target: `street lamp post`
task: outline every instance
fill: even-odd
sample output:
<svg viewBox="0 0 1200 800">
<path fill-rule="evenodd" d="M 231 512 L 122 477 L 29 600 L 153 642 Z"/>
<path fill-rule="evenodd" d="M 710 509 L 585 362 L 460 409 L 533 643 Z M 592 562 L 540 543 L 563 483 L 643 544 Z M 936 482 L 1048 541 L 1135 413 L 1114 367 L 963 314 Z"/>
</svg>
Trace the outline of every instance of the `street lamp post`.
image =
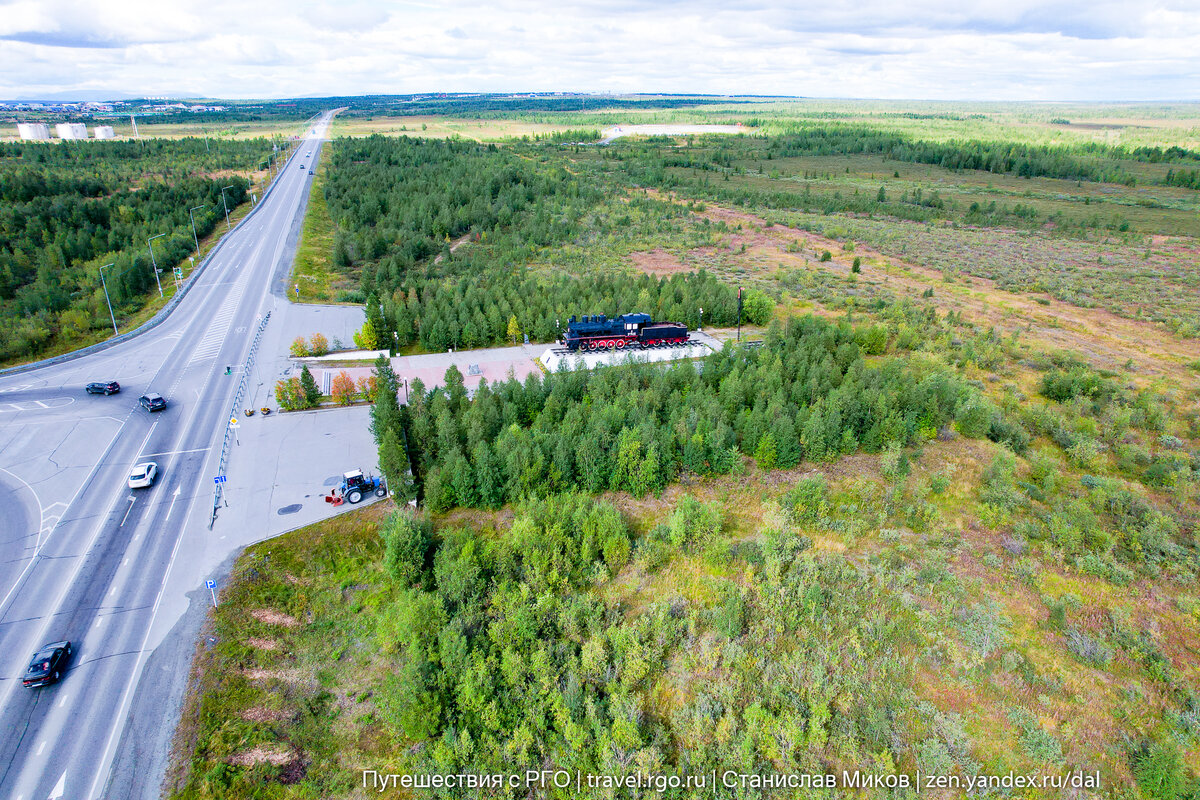
<svg viewBox="0 0 1200 800">
<path fill-rule="evenodd" d="M 165 232 L 148 238 L 148 246 L 152 259 L 152 264 L 157 286 L 160 293 L 160 297 L 164 296 L 159 278 L 158 270 L 152 246 L 152 240 L 167 235 Z"/>
<path fill-rule="evenodd" d="M 702 323 L 703 309 L 701 306 L 699 309 L 699 321 L 698 330 L 702 330 Z"/>
<path fill-rule="evenodd" d="M 193 211 L 206 207 L 207 203 L 202 205 L 189 209 L 189 215 L 193 232 L 197 256 L 199 255 L 198 237 L 195 225 Z"/>
<path fill-rule="evenodd" d="M 406 378 L 401 378 L 405 389 L 405 405 L 408 406 L 409 404 L 409 398 L 408 383 Z"/>
<path fill-rule="evenodd" d="M 225 189 L 234 188 L 232 184 L 221 189 L 221 196 L 227 222 L 227 229 L 231 228 L 229 220 L 229 213 L 224 193 Z"/>
<path fill-rule="evenodd" d="M 99 269 L 100 274 L 108 308 L 115 335 L 119 334 L 108 293 L 105 279 L 103 271 L 106 268 L 114 266 L 114 263 L 110 263 L 102 266 Z"/>
</svg>

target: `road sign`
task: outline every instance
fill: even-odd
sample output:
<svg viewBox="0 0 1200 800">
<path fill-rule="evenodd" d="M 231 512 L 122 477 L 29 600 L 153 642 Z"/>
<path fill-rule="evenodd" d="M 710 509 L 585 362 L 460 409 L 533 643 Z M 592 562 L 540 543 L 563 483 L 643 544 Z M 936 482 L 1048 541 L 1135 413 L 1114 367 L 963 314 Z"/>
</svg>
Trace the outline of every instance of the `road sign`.
<svg viewBox="0 0 1200 800">
<path fill-rule="evenodd" d="M 206 580 L 206 588 L 210 588 L 211 589 L 215 588 L 215 581 L 210 579 L 211 580 Z"/>
<path fill-rule="evenodd" d="M 214 477 L 214 483 L 219 485 L 226 483 L 226 475 L 219 475 Z"/>
<path fill-rule="evenodd" d="M 230 427 L 235 427 L 235 428 L 239 426 L 239 422 L 238 418 L 234 417 L 230 419 Z"/>
</svg>

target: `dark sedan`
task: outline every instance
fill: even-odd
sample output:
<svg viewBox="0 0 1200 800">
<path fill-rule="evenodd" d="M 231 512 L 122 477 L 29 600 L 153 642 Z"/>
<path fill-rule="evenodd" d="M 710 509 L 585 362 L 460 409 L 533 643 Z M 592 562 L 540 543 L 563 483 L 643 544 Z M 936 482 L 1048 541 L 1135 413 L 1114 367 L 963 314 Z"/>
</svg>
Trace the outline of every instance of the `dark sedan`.
<svg viewBox="0 0 1200 800">
<path fill-rule="evenodd" d="M 45 645 L 34 654 L 22 678 L 22 682 L 25 687 L 41 687 L 58 681 L 72 652 L 72 644 L 68 641 L 61 641 Z"/>
<path fill-rule="evenodd" d="M 90 394 L 102 394 L 107 395 L 119 393 L 121 388 L 119 383 L 115 381 L 108 381 L 106 382 L 93 382 L 86 385 L 86 392 Z"/>
</svg>

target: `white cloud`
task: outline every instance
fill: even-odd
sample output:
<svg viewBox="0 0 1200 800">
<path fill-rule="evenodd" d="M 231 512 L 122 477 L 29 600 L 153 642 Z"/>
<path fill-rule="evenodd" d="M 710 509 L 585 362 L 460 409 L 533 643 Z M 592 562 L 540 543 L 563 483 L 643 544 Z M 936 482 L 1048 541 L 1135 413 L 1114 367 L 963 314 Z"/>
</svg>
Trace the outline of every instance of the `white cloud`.
<svg viewBox="0 0 1200 800">
<path fill-rule="evenodd" d="M 265 0 L 251 4 L 236 0 L 0 0 L 0 98 L 85 88 L 149 94 L 186 93 L 217 97 L 272 97 L 433 91 L 594 90 L 780 94 L 895 98 L 1120 100 L 1196 98 L 1200 71 L 1200 11 L 1193 0 L 1154 0 L 1133 4 L 1118 0 L 935 0 L 771 3 L 716 0 L 566 0 L 560 3 L 525 0 L 402 2 L 391 0 Z"/>
</svg>

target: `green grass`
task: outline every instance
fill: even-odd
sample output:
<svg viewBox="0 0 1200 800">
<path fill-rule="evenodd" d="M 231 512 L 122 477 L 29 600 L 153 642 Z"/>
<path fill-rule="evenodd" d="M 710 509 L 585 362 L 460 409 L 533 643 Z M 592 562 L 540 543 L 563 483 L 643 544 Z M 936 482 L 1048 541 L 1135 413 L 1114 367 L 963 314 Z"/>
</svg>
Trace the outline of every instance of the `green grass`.
<svg viewBox="0 0 1200 800">
<path fill-rule="evenodd" d="M 326 168 L 323 164 L 317 171 L 311 186 L 303 229 L 294 264 L 292 283 L 288 293 L 289 299 L 297 299 L 293 287 L 298 284 L 300 288 L 299 301 L 306 303 L 328 303 L 334 301 L 339 290 L 353 287 L 353 280 L 333 270 L 331 260 L 336 231 L 336 227 L 330 215 L 324 194 Z"/>
<path fill-rule="evenodd" d="M 374 529 L 391 503 L 378 503 L 251 547 L 241 556 L 205 628 L 215 642 L 199 648 L 193 663 L 189 693 L 177 732 L 165 790 L 171 798 L 256 798 L 348 796 L 364 768 L 387 763 L 386 739 L 374 735 L 363 696 L 369 697 L 372 681 L 381 677 L 374 663 L 374 608 L 388 592 L 388 585 L 380 580 L 382 549 Z M 257 747 L 260 754 L 276 754 L 284 763 L 246 764 Z"/>
</svg>

